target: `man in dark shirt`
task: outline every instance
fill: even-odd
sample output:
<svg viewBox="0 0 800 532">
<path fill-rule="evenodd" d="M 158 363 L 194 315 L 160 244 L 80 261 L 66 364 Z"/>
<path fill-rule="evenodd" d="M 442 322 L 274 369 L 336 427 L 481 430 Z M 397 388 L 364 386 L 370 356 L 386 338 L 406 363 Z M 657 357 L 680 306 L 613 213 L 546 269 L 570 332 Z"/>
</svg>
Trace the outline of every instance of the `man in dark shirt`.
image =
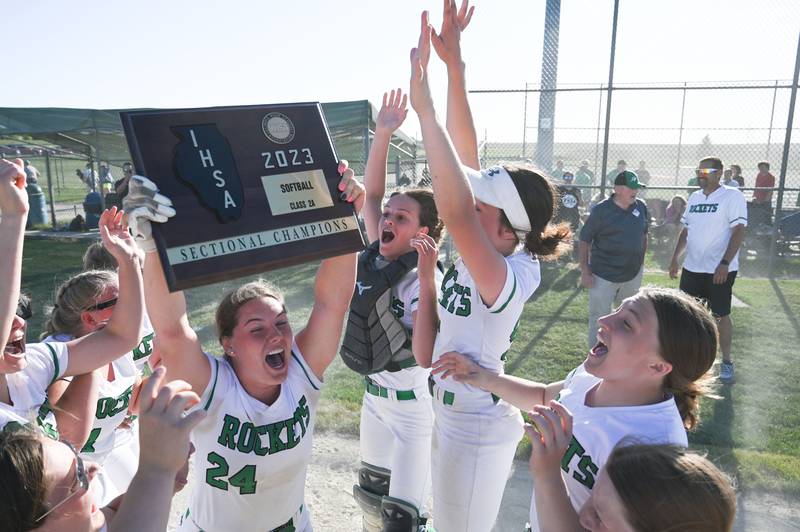
<svg viewBox="0 0 800 532">
<path fill-rule="evenodd" d="M 641 286 L 644 259 L 647 247 L 647 236 L 649 216 L 645 203 L 635 196 L 643 187 L 634 171 L 621 171 L 614 180 L 614 192 L 611 197 L 600 202 L 593 208 L 580 233 L 579 256 L 582 285 L 589 289 L 589 318 L 588 339 L 589 349 L 596 345 L 597 319 L 611 312 L 612 307 L 620 304 L 621 300 L 635 294 Z"/>
</svg>

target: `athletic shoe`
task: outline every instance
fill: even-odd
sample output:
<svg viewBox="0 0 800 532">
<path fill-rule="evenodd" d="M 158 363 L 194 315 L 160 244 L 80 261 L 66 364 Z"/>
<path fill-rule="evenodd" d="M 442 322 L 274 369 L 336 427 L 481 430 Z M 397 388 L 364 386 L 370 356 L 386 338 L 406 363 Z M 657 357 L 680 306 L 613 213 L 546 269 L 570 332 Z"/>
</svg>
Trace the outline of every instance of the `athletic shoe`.
<svg viewBox="0 0 800 532">
<path fill-rule="evenodd" d="M 735 378 L 734 363 L 730 362 L 722 361 L 720 366 L 719 377 L 720 382 L 724 384 L 732 384 L 735 382 Z"/>
</svg>

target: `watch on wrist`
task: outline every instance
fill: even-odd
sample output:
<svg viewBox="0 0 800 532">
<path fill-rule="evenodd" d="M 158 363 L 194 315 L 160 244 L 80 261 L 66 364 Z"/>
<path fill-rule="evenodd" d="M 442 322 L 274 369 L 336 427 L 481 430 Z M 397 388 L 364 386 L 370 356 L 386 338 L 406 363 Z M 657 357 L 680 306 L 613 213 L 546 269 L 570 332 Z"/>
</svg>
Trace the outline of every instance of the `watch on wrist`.
<svg viewBox="0 0 800 532">
<path fill-rule="evenodd" d="M 729 261 L 724 258 L 720 261 L 720 265 L 728 266 L 730 264 Z"/>
</svg>

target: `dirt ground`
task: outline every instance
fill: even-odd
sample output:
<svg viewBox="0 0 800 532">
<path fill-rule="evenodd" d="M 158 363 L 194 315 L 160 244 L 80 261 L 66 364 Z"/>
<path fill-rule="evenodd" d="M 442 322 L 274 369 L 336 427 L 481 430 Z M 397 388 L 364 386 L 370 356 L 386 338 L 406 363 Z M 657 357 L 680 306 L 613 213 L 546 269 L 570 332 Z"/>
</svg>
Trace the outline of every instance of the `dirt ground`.
<svg viewBox="0 0 800 532">
<path fill-rule="evenodd" d="M 359 510 L 352 497 L 352 486 L 356 478 L 356 469 L 359 462 L 359 447 L 356 439 L 329 433 L 316 433 L 312 462 L 308 471 L 306 486 L 306 500 L 311 512 L 315 532 L 352 532 L 361 530 Z M 787 532 L 800 530 L 800 501 L 787 499 L 776 495 L 748 493 L 739 497 L 739 507 L 734 528 L 735 532 Z M 532 481 L 527 462 L 517 461 L 513 467 L 511 476 L 505 490 L 500 513 L 494 532 L 521 532 L 527 521 L 531 497 Z M 173 530 L 179 522 L 179 515 L 187 506 L 194 479 L 190 478 L 188 486 L 173 499 L 169 531 Z"/>
</svg>

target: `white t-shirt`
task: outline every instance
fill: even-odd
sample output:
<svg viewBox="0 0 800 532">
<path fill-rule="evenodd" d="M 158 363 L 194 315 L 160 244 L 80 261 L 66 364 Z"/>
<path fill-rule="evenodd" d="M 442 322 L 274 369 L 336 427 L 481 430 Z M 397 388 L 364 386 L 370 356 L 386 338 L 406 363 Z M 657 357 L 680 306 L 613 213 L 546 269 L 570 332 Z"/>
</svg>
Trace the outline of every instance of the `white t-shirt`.
<svg viewBox="0 0 800 532">
<path fill-rule="evenodd" d="M 568 376 L 557 399 L 573 414 L 573 437 L 562 461 L 562 477 L 567 487 L 573 508 L 578 511 L 588 499 L 599 472 L 605 464 L 610 454 L 618 443 L 629 444 L 674 444 L 686 447 L 689 443 L 675 400 L 671 397 L 657 404 L 625 407 L 592 407 L 586 405 L 586 395 L 602 380 L 587 373 L 582 364 Z M 533 531 L 539 531 L 534 495 L 531 502 L 530 523 Z"/>
<path fill-rule="evenodd" d="M 412 314 L 418 309 L 420 285 L 417 268 L 410 271 L 397 283 L 392 288 L 392 310 L 403 325 L 413 333 L 412 329 L 413 325 Z M 414 366 L 395 372 L 383 371 L 369 376 L 373 381 L 382 386 L 397 390 L 408 390 L 427 386 L 427 380 L 430 370 Z M 440 286 L 444 275 L 436 268 L 434 272 L 436 287 Z M 437 299 L 439 294 L 437 289 Z"/>
<path fill-rule="evenodd" d="M 5 375 L 12 406 L 0 402 L 0 430 L 4 429 L 9 422 L 13 422 L 23 425 L 29 423 L 35 419 L 40 408 L 46 401 L 46 391 L 50 384 L 62 376 L 68 367 L 68 347 L 62 342 L 27 344 L 26 349 L 27 366 L 21 371 Z M 43 426 L 44 433 L 56 439 L 58 438 L 56 428 Z"/>
<path fill-rule="evenodd" d="M 471 276 L 462 260 L 458 260 L 445 274 L 441 286 L 439 304 L 440 329 L 436 339 L 433 357 L 434 362 L 443 354 L 450 351 L 457 351 L 470 358 L 482 367 L 494 372 L 503 373 L 504 357 L 510 347 L 524 305 L 539 285 L 541 278 L 539 261 L 526 251 L 521 250 L 505 258 L 507 269 L 505 285 L 495 302 L 490 308 L 485 305 Z M 486 395 L 485 391 L 449 378 L 443 380 L 435 374 L 436 385 L 445 390 L 460 394 Z"/>
<path fill-rule="evenodd" d="M 721 186 L 707 196 L 700 190 L 693 192 L 689 198 L 687 205 L 680 222 L 688 229 L 685 260 L 683 266 L 686 270 L 697 273 L 714 273 L 725 253 L 734 228 L 738 225 L 747 225 L 747 203 L 741 191 L 733 187 Z M 728 271 L 738 271 L 738 250 L 728 267 Z"/>
<path fill-rule="evenodd" d="M 190 517 L 198 527 L 207 531 L 236 530 L 270 530 L 284 524 L 297 513 L 303 502 L 307 464 L 311 461 L 312 438 L 322 383 L 307 365 L 295 343 L 288 364 L 288 375 L 281 387 L 279 398 L 269 406 L 249 395 L 242 386 L 231 365 L 224 359 L 207 355 L 212 370 L 211 377 L 198 406 L 208 410 L 208 416 L 193 430 L 191 438 L 196 450 L 194 458 L 195 477 L 198 482 L 191 496 Z"/>
</svg>

